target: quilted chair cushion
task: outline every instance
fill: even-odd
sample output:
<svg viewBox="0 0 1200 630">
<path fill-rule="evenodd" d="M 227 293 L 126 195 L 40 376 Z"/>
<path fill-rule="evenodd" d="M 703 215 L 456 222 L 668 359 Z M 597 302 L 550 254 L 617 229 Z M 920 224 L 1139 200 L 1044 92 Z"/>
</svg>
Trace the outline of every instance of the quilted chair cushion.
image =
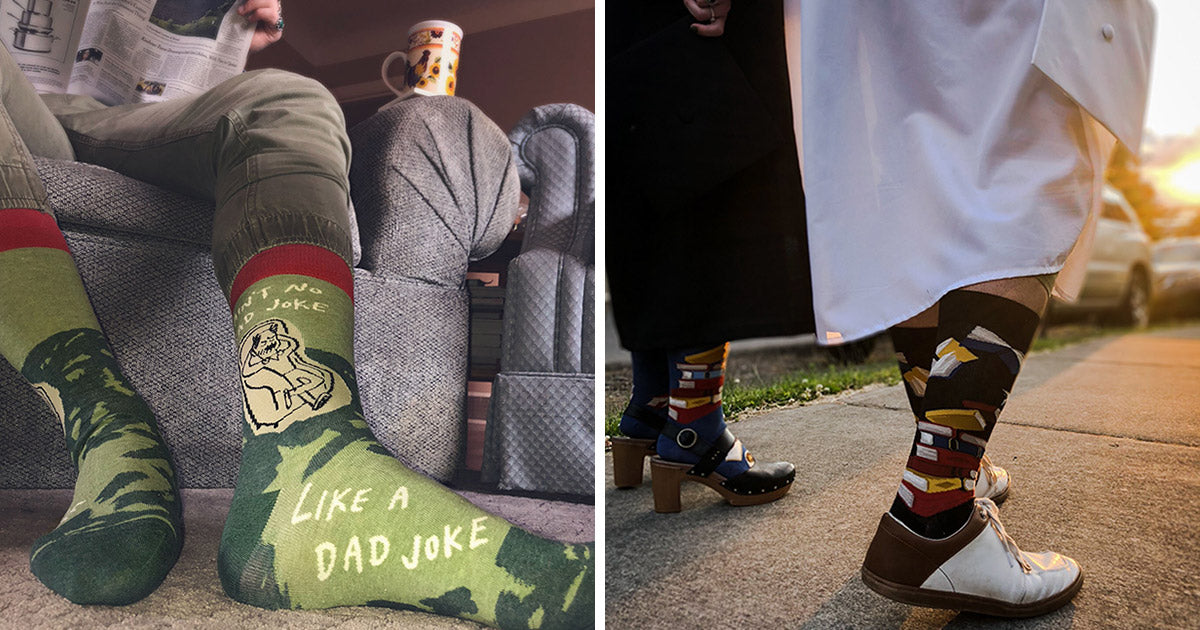
<svg viewBox="0 0 1200 630">
<path fill-rule="evenodd" d="M 594 455 L 594 180 L 594 117 L 588 110 L 572 105 L 550 105 L 534 109 L 510 134 L 523 188 L 530 197 L 527 230 L 520 255 L 509 266 L 501 357 L 501 372 L 496 381 L 489 418 L 482 476 L 502 488 L 532 491 L 590 493 Z"/>
</svg>

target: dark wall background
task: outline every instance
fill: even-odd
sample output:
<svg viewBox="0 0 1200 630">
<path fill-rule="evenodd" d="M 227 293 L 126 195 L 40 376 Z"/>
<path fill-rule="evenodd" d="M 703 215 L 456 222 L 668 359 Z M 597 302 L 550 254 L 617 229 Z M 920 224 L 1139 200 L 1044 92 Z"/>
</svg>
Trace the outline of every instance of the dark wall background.
<svg viewBox="0 0 1200 630">
<path fill-rule="evenodd" d="M 477 32 L 467 29 L 464 35 L 457 95 L 472 100 L 506 132 L 532 107 L 545 103 L 566 102 L 579 104 L 595 112 L 595 10 L 587 9 Z M 284 40 L 249 58 L 247 69 L 274 67 L 293 71 L 319 80 L 338 96 L 351 126 L 364 119 L 394 97 L 379 79 L 379 67 L 388 51 L 365 51 L 351 60 L 323 66 L 313 66 L 294 47 L 302 44 L 285 36 Z M 420 18 L 400 15 L 388 19 L 394 20 L 396 32 L 403 33 Z M 404 63 L 398 62 L 392 65 L 393 83 L 402 74 Z M 363 83 L 373 83 L 375 87 L 364 93 Z M 504 11 L 504 2 L 495 2 L 496 11 Z M 287 20 L 294 20 L 295 11 L 289 11 Z M 397 37 L 397 47 L 403 38 Z"/>
</svg>

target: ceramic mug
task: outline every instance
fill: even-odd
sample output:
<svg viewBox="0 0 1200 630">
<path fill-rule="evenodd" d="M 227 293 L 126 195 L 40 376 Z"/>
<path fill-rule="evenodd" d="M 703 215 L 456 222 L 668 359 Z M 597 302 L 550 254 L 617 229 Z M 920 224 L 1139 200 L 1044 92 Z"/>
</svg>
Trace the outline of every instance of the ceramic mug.
<svg viewBox="0 0 1200 630">
<path fill-rule="evenodd" d="M 385 85 L 400 97 L 405 98 L 415 95 L 451 95 L 455 93 L 456 76 L 463 33 L 461 28 L 451 22 L 438 20 L 430 20 L 417 23 L 408 30 L 408 49 L 404 52 L 399 51 L 390 53 L 382 64 L 381 73 Z M 399 86 L 392 84 L 388 76 L 388 69 L 394 60 L 403 57 L 407 60 L 403 85 Z"/>
</svg>

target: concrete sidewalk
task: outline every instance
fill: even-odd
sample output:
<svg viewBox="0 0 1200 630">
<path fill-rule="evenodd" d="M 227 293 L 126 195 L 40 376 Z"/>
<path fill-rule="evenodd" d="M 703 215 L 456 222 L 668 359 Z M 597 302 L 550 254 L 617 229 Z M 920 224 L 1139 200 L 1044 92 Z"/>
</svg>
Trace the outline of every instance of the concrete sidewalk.
<svg viewBox="0 0 1200 630">
<path fill-rule="evenodd" d="M 830 402 L 753 414 L 731 427 L 760 459 L 787 459 L 798 466 L 797 483 L 789 495 L 769 505 L 733 509 L 700 484 L 685 484 L 682 514 L 654 514 L 648 472 L 644 487 L 618 491 L 612 487 L 611 457 L 606 458 L 606 617 L 608 629 L 744 627 L 807 628 L 1200 628 L 1200 326 L 1101 339 L 1056 351 L 1031 355 L 988 446 L 993 462 L 1011 471 L 1014 489 L 1000 510 L 1007 530 L 1026 551 L 1057 550 L 1080 561 L 1086 582 L 1073 603 L 1054 613 L 1028 620 L 1009 620 L 901 605 L 880 597 L 862 585 L 858 570 L 879 517 L 892 501 L 913 433 L 913 421 L 901 386 L 872 389 Z"/>
</svg>

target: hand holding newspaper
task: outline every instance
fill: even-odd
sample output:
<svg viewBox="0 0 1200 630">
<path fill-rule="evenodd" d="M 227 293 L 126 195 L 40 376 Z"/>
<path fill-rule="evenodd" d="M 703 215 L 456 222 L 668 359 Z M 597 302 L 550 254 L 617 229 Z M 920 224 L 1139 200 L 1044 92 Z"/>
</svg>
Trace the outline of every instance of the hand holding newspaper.
<svg viewBox="0 0 1200 630">
<path fill-rule="evenodd" d="M 201 92 L 243 71 L 255 25 L 236 13 L 241 0 L 0 0 L 6 6 L 0 14 L 0 39 L 8 47 L 15 61 L 39 92 L 89 95 L 108 105 L 157 101 Z"/>
</svg>

